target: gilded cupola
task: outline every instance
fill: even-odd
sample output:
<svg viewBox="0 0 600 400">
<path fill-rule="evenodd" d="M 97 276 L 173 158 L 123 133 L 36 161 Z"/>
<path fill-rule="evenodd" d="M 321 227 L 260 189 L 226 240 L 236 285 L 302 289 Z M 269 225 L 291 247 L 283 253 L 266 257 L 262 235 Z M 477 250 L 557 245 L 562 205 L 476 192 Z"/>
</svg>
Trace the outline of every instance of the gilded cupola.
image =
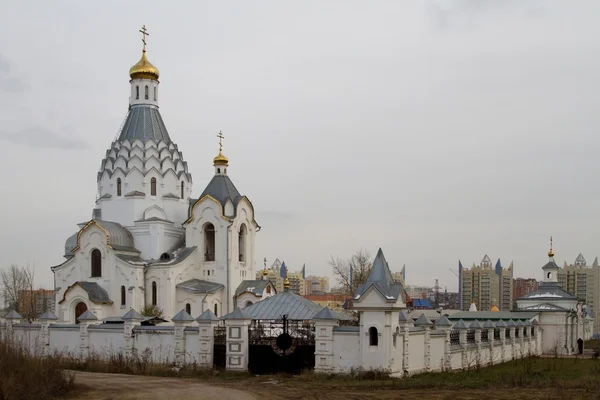
<svg viewBox="0 0 600 400">
<path fill-rule="evenodd" d="M 142 55 L 140 59 L 135 65 L 130 68 L 129 72 L 131 79 L 147 79 L 158 80 L 159 76 L 159 72 L 157 68 L 147 59 L 146 52 L 146 38 L 149 34 L 146 29 L 145 25 L 139 30 L 142 34 L 142 38 L 143 46 Z"/>
</svg>

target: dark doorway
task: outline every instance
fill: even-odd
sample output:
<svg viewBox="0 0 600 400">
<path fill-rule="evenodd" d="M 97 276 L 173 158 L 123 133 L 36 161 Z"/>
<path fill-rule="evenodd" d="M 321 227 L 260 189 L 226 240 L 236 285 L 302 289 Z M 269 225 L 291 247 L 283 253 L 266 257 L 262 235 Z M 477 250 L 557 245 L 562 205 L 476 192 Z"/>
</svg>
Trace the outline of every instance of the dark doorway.
<svg viewBox="0 0 600 400">
<path fill-rule="evenodd" d="M 224 325 L 219 325 L 214 328 L 214 334 L 213 357 L 213 364 L 214 368 L 221 369 L 226 369 L 226 329 Z"/>
<path fill-rule="evenodd" d="M 87 306 L 85 303 L 81 302 L 80 302 L 76 305 L 75 310 L 75 323 L 78 324 L 79 324 L 78 318 L 84 313 L 87 311 Z"/>
<path fill-rule="evenodd" d="M 578 352 L 579 354 L 583 354 L 583 348 L 584 342 L 580 337 L 577 341 L 578 347 Z"/>
<path fill-rule="evenodd" d="M 272 346 L 260 345 L 249 345 L 249 369 L 252 374 L 262 374 L 285 373 L 296 374 L 308 369 L 314 369 L 315 361 L 315 345 L 301 345 L 294 348 L 292 353 L 285 355 L 279 355 L 274 351 Z"/>
</svg>

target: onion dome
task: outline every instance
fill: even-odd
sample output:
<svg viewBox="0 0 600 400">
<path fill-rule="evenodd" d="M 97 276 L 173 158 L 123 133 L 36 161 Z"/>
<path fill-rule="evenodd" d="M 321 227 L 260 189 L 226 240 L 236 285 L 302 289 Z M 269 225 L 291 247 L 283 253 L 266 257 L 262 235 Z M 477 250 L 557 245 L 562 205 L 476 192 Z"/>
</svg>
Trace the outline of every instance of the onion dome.
<svg viewBox="0 0 600 400">
<path fill-rule="evenodd" d="M 219 151 L 219 153 L 213 160 L 213 162 L 215 166 L 218 165 L 228 166 L 228 158 L 221 152 L 223 151 Z"/>
<path fill-rule="evenodd" d="M 130 68 L 129 73 L 131 79 L 147 79 L 158 80 L 159 76 L 159 72 L 157 68 L 152 64 L 148 60 L 146 56 L 146 52 L 147 51 L 143 50 L 141 58 L 135 65 Z"/>
</svg>

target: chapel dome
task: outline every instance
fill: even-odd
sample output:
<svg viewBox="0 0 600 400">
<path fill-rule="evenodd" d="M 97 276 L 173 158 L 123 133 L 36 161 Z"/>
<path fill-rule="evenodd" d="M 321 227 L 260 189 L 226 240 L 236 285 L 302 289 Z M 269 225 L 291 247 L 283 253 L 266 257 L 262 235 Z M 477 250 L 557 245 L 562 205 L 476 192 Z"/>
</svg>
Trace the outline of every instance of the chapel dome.
<svg viewBox="0 0 600 400">
<path fill-rule="evenodd" d="M 159 72 L 157 68 L 148 61 L 145 49 L 142 53 L 141 59 L 133 66 L 130 68 L 129 73 L 131 79 L 147 79 L 158 80 L 159 76 Z"/>
</svg>

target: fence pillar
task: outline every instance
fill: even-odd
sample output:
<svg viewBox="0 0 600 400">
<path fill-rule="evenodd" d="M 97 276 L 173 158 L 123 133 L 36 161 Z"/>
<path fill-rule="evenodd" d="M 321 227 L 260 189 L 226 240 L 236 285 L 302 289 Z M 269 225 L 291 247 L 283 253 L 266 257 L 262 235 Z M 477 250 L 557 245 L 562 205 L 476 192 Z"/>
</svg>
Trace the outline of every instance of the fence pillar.
<svg viewBox="0 0 600 400">
<path fill-rule="evenodd" d="M 124 349 L 126 358 L 131 358 L 133 355 L 135 341 L 135 337 L 134 330 L 135 326 L 139 325 L 143 318 L 136 310 L 132 308 L 121 318 L 124 322 Z"/>
<path fill-rule="evenodd" d="M 174 335 L 175 347 L 174 351 L 175 355 L 175 362 L 178 367 L 183 366 L 186 362 L 185 358 L 186 350 L 185 352 L 186 347 L 185 342 L 186 339 L 185 334 L 185 328 L 195 320 L 184 310 L 180 310 L 171 320 L 174 324 Z"/>
<path fill-rule="evenodd" d="M 325 307 L 313 317 L 315 328 L 315 372 L 328 373 L 333 371 L 333 328 L 339 325 L 339 322 L 328 307 Z"/>
<path fill-rule="evenodd" d="M 403 372 L 404 375 L 408 375 L 410 366 L 409 359 L 409 351 L 410 333 L 408 324 L 407 323 L 404 327 L 403 334 L 403 360 L 402 364 Z"/>
<path fill-rule="evenodd" d="M 55 314 L 50 311 L 47 311 L 38 318 L 41 324 L 39 349 L 41 356 L 45 356 L 49 355 L 50 338 L 49 333 L 49 327 L 51 322 L 59 319 Z"/>
<path fill-rule="evenodd" d="M 444 354 L 441 367 L 443 372 L 444 370 L 448 371 L 451 370 L 451 355 L 450 351 L 451 347 L 451 336 L 452 324 L 445 315 L 443 315 L 435 321 L 435 330 L 440 331 L 444 331 L 446 335 L 445 339 L 444 350 Z"/>
<path fill-rule="evenodd" d="M 248 371 L 248 366 L 249 347 L 248 328 L 252 320 L 250 315 L 243 309 L 238 308 L 231 313 L 223 317 L 226 328 L 226 370 L 241 371 Z"/>
<path fill-rule="evenodd" d="M 20 321 L 23 317 L 18 313 L 16 311 L 12 310 L 3 318 L 7 321 L 5 327 L 5 339 L 12 340 L 14 339 L 13 332 L 14 334 L 14 329 L 13 325 L 20 323 Z"/>
<path fill-rule="evenodd" d="M 99 319 L 89 310 L 86 311 L 76 319 L 79 321 L 80 331 L 80 355 L 82 359 L 86 359 L 90 354 L 89 341 L 89 336 L 88 327 Z"/>
<path fill-rule="evenodd" d="M 212 368 L 214 364 L 214 328 L 218 325 L 219 321 L 218 317 L 210 310 L 206 309 L 196 320 L 199 326 L 199 359 L 198 363 L 201 368 Z"/>
</svg>

